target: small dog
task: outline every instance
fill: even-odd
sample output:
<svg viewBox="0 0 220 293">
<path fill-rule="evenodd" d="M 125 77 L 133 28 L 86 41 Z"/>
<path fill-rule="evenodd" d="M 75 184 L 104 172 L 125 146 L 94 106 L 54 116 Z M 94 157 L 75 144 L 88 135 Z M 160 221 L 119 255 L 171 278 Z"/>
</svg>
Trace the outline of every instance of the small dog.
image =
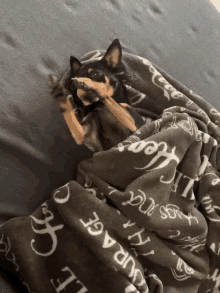
<svg viewBox="0 0 220 293">
<path fill-rule="evenodd" d="M 50 91 L 53 97 L 58 100 L 60 107 L 69 128 L 77 144 L 84 144 L 92 151 L 97 152 L 109 149 L 125 139 L 137 130 L 137 126 L 144 125 L 144 120 L 130 107 L 125 102 L 127 102 L 127 94 L 126 89 L 121 80 L 117 72 L 121 65 L 122 51 L 120 43 L 117 38 L 109 47 L 101 60 L 95 60 L 86 62 L 82 65 L 78 59 L 72 56 L 70 58 L 71 77 L 66 87 L 54 76 L 50 75 Z"/>
</svg>

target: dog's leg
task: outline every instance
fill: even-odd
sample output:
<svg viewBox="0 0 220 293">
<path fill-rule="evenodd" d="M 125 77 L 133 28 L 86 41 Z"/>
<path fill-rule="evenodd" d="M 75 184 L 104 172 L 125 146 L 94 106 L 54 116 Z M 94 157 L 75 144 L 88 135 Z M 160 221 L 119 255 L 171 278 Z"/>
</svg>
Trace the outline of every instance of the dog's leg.
<svg viewBox="0 0 220 293">
<path fill-rule="evenodd" d="M 85 77 L 82 77 L 78 78 L 73 78 L 71 79 L 74 85 L 77 89 L 77 92 L 78 96 L 86 106 L 89 103 L 83 99 L 83 95 L 90 89 L 92 89 L 97 92 L 98 96 L 102 97 L 102 99 L 101 99 L 106 105 L 110 112 L 128 129 L 133 132 L 137 130 L 136 129 L 134 121 L 125 108 L 125 107 L 119 105 L 111 96 L 106 87 L 106 84 L 101 83 L 94 81 L 89 78 Z M 107 81 L 107 85 L 109 85 L 108 79 L 106 79 Z"/>
<path fill-rule="evenodd" d="M 134 132 L 136 131 L 136 127 L 134 121 L 127 111 L 124 107 L 119 105 L 114 99 L 110 97 L 106 97 L 104 101 L 109 110 L 124 126 L 131 131 Z"/>
<path fill-rule="evenodd" d="M 71 96 L 72 95 L 68 96 L 66 102 L 60 102 L 59 105 L 63 110 L 62 113 L 69 129 L 73 137 L 78 145 L 82 144 L 82 141 L 83 143 L 85 133 L 81 125 L 77 119 L 71 103 L 70 100 Z"/>
<path fill-rule="evenodd" d="M 82 144 L 82 143 L 84 139 L 85 133 L 81 125 L 78 121 L 71 103 L 70 98 L 73 96 L 69 95 L 68 96 L 68 91 L 67 91 L 62 83 L 60 83 L 57 77 L 53 75 L 49 75 L 49 84 L 50 92 L 54 98 L 58 101 L 59 106 L 62 113 L 69 129 L 73 137 L 77 144 Z"/>
</svg>

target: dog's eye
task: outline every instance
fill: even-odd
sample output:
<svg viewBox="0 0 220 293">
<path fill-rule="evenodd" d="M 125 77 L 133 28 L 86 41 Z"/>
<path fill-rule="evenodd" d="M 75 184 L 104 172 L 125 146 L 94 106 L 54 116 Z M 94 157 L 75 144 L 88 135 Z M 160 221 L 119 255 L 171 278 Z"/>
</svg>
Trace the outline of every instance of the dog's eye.
<svg viewBox="0 0 220 293">
<path fill-rule="evenodd" d="M 99 71 L 95 71 L 97 72 L 93 72 L 92 75 L 93 77 L 97 77 L 102 76 L 102 73 Z"/>
</svg>

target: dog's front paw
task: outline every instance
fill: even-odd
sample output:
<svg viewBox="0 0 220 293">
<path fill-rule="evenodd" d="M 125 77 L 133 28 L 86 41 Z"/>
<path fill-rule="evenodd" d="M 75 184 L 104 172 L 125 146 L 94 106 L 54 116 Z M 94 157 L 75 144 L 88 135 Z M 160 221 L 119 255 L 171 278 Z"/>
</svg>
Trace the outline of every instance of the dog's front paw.
<svg viewBox="0 0 220 293">
<path fill-rule="evenodd" d="M 49 74 L 48 78 L 50 79 L 48 80 L 50 92 L 52 93 L 53 89 L 55 89 L 58 84 L 59 84 L 58 77 L 54 75 L 50 74 Z"/>
<path fill-rule="evenodd" d="M 59 99 L 59 100 L 64 102 L 69 94 L 67 90 L 61 82 L 59 82 L 58 77 L 54 75 L 50 74 L 49 77 L 49 89 L 51 94 L 54 99 Z"/>
</svg>

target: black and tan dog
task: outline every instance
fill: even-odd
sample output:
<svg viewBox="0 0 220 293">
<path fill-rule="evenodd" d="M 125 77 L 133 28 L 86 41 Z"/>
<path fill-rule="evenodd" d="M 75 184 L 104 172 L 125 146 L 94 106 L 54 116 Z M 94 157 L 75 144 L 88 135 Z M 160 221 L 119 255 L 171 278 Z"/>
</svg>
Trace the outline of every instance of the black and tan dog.
<svg viewBox="0 0 220 293">
<path fill-rule="evenodd" d="M 136 131 L 137 124 L 145 124 L 140 116 L 126 104 L 121 102 L 127 102 L 127 96 L 126 89 L 117 73 L 121 63 L 122 53 L 121 46 L 117 38 L 108 48 L 104 56 L 99 60 L 90 61 L 82 65 L 80 61 L 76 58 L 71 56 L 70 58 L 71 76 L 66 88 L 58 80 L 55 76 L 50 75 L 50 87 L 51 93 L 58 101 L 68 126 L 77 144 L 85 144 L 87 147 L 96 152 L 109 149 L 123 140 Z"/>
</svg>

